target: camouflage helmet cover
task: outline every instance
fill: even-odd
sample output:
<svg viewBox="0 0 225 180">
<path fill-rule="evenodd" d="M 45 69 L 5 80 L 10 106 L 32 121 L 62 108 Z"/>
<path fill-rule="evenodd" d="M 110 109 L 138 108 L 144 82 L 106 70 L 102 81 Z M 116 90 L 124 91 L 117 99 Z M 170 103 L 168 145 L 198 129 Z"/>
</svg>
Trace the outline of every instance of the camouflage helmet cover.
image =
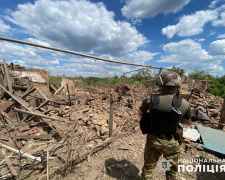
<svg viewBox="0 0 225 180">
<path fill-rule="evenodd" d="M 171 71 L 166 71 L 168 72 L 163 72 L 159 75 L 158 75 L 157 79 L 156 83 L 157 81 L 157 85 L 162 86 L 176 86 L 180 85 L 180 80 L 181 80 L 179 75 L 175 72 Z"/>
</svg>

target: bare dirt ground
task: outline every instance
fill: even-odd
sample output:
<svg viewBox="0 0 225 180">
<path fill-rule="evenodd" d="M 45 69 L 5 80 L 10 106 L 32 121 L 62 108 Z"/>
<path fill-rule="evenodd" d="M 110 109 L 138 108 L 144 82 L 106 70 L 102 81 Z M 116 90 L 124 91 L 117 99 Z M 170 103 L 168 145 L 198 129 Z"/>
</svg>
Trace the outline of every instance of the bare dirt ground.
<svg viewBox="0 0 225 180">
<path fill-rule="evenodd" d="M 54 179 L 59 179 L 72 180 L 72 179 L 83 180 L 136 180 L 140 179 L 141 171 L 143 164 L 143 156 L 146 136 L 142 134 L 139 129 L 137 132 L 129 136 L 119 139 L 104 149 L 96 153 L 91 156 L 86 160 L 80 164 L 76 166 L 72 172 L 66 177 L 62 177 L 61 175 L 55 176 Z M 194 143 L 186 143 L 184 142 L 181 147 L 181 159 L 192 159 L 196 158 L 205 159 L 213 159 L 222 158 L 215 154 L 207 152 L 204 150 L 200 150 L 194 147 L 198 144 Z M 225 179 L 225 173 L 217 173 L 195 172 L 183 172 L 178 174 L 181 180 L 209 180 L 221 180 Z M 163 172 L 156 167 L 153 179 L 156 180 L 161 180 L 166 179 Z"/>
</svg>

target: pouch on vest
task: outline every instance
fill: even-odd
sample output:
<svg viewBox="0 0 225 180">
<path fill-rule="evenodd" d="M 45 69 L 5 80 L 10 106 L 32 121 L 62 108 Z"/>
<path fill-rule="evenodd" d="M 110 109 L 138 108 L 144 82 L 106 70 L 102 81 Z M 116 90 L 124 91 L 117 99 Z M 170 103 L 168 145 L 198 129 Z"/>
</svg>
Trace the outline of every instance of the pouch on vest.
<svg viewBox="0 0 225 180">
<path fill-rule="evenodd" d="M 146 112 L 147 113 L 144 113 L 139 123 L 140 125 L 141 130 L 143 134 L 151 133 L 151 127 L 150 114 Z"/>
</svg>

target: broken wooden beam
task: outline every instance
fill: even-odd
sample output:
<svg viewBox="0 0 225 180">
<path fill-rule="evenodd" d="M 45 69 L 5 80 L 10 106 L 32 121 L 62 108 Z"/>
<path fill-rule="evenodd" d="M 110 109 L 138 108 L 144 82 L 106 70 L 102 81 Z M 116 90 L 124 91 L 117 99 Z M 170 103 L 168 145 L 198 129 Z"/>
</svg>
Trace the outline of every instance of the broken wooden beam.
<svg viewBox="0 0 225 180">
<path fill-rule="evenodd" d="M 17 89 L 22 90 L 27 90 L 28 88 L 28 86 L 14 85 L 12 85 L 12 89 L 19 90 Z"/>
<path fill-rule="evenodd" d="M 21 139 L 25 140 L 32 139 L 36 140 L 34 139 L 40 139 L 49 140 L 52 138 L 48 135 L 40 135 L 32 136 L 28 135 L 20 136 L 12 136 L 2 133 L 0 133 L 1 136 L 4 136 L 14 138 L 18 140 L 18 139 L 22 140 Z"/>
<path fill-rule="evenodd" d="M 34 112 L 30 112 L 15 108 L 13 109 L 15 112 L 19 112 L 27 114 L 32 116 L 41 117 L 44 122 L 48 124 L 48 126 L 50 126 L 57 134 L 60 138 L 64 137 L 65 135 L 66 130 L 68 129 L 73 122 L 72 121 L 68 121 L 61 119 L 56 118 L 47 116 L 40 112 L 41 111 L 35 110 Z M 50 119 L 52 120 L 49 120 Z"/>
<path fill-rule="evenodd" d="M 45 115 L 40 113 L 41 114 L 37 113 L 31 112 L 23 110 L 16 108 L 11 109 L 16 112 L 18 112 L 26 114 L 33 116 L 44 118 L 45 118 L 58 121 L 63 122 L 69 123 L 73 123 L 74 122 L 67 121 L 60 119 L 59 119 Z"/>
<path fill-rule="evenodd" d="M 2 153 L 9 168 L 13 176 L 17 176 L 17 173 L 14 168 L 12 164 L 6 155 L 6 153 L 5 149 L 2 149 Z"/>
<path fill-rule="evenodd" d="M 2 148 L 6 148 L 8 150 L 13 152 L 17 154 L 18 154 L 22 155 L 20 156 L 23 157 L 34 160 L 41 162 L 41 158 L 40 157 L 36 157 L 23 152 L 8 146 L 4 144 L 0 143 L 0 145 Z"/>
<path fill-rule="evenodd" d="M 0 87 L 8 94 L 17 102 L 30 111 L 32 111 L 31 107 L 33 107 L 27 103 L 27 102 L 20 97 L 17 97 L 8 91 L 7 90 L 7 89 L 0 84 Z"/>
<path fill-rule="evenodd" d="M 8 179 L 12 177 L 12 174 L 5 174 L 7 175 L 0 176 L 0 179 Z"/>
<path fill-rule="evenodd" d="M 43 92 L 36 88 L 36 89 L 41 96 L 46 100 L 36 108 L 34 109 L 39 109 L 44 106 L 48 104 L 49 100 L 45 95 Z"/>
<path fill-rule="evenodd" d="M 51 83 L 49 83 L 49 90 L 51 88 L 55 93 L 57 90 L 57 88 Z"/>
<path fill-rule="evenodd" d="M 25 94 L 20 98 L 22 99 L 26 97 L 32 93 L 36 90 L 35 88 L 31 88 L 31 89 L 26 91 Z M 4 110 L 3 111 L 7 113 L 7 112 L 11 110 L 11 108 L 17 104 L 17 103 L 21 104 L 17 101 L 13 103 Z M 30 87 L 31 87 L 31 86 L 30 85 Z"/>
<path fill-rule="evenodd" d="M 13 153 L 12 153 L 7 156 L 5 157 L 9 158 L 12 157 Z M 5 160 L 4 158 L 1 162 L 0 160 L 0 165 L 4 163 L 5 161 Z M 1 180 L 1 176 L 0 178 Z"/>
<path fill-rule="evenodd" d="M 44 122 L 34 122 L 20 123 L 15 123 L 14 121 L 10 122 L 13 123 L 13 127 L 14 129 L 14 126 L 19 127 L 29 125 L 29 126 L 33 126 L 44 125 L 42 124 L 48 125 Z M 4 126 L 8 127 L 12 126 L 12 125 L 3 123 L 0 122 L 0 127 L 6 127 Z"/>
<path fill-rule="evenodd" d="M 192 89 L 190 94 L 187 100 L 188 101 L 189 101 L 192 95 L 194 90 Z"/>
<path fill-rule="evenodd" d="M 69 83 L 66 83 L 64 84 L 58 89 L 57 88 L 57 92 L 56 90 L 54 94 L 57 94 L 65 88 L 63 87 Z"/>
</svg>

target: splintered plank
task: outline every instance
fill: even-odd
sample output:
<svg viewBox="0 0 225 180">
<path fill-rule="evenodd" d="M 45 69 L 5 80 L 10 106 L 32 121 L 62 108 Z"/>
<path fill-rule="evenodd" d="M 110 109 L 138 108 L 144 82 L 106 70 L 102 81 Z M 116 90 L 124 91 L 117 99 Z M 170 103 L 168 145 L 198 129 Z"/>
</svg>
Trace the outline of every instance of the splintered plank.
<svg viewBox="0 0 225 180">
<path fill-rule="evenodd" d="M 63 87 L 69 83 L 66 83 L 62 85 L 61 86 L 58 90 L 57 88 L 57 92 L 56 90 L 54 94 L 57 94 L 65 88 Z"/>
<path fill-rule="evenodd" d="M 20 97 L 18 97 L 14 95 L 8 91 L 1 85 L 0 86 L 6 93 L 7 93 L 17 102 L 30 111 L 30 113 L 34 113 L 38 115 L 43 117 L 42 120 L 47 123 L 50 127 L 54 129 L 61 138 L 64 137 L 65 134 L 63 133 L 68 129 L 69 129 L 71 122 L 67 121 L 66 120 L 66 124 L 64 120 L 59 120 L 55 118 L 46 116 L 47 115 L 42 114 L 39 110 L 35 110 L 32 106 Z M 50 120 L 46 118 L 50 118 L 55 120 Z M 61 122 L 59 121 L 63 121 L 63 123 Z M 18 108 L 13 108 L 16 109 Z"/>
<path fill-rule="evenodd" d="M 18 97 L 14 95 L 8 91 L 1 85 L 0 86 L 6 93 L 7 93 L 17 102 L 30 111 L 32 111 L 31 106 L 32 108 L 32 106 L 20 97 Z"/>
<path fill-rule="evenodd" d="M 9 168 L 13 176 L 17 176 L 17 173 L 14 168 L 10 161 L 6 155 L 6 153 L 5 149 L 2 149 L 2 153 Z"/>
</svg>

